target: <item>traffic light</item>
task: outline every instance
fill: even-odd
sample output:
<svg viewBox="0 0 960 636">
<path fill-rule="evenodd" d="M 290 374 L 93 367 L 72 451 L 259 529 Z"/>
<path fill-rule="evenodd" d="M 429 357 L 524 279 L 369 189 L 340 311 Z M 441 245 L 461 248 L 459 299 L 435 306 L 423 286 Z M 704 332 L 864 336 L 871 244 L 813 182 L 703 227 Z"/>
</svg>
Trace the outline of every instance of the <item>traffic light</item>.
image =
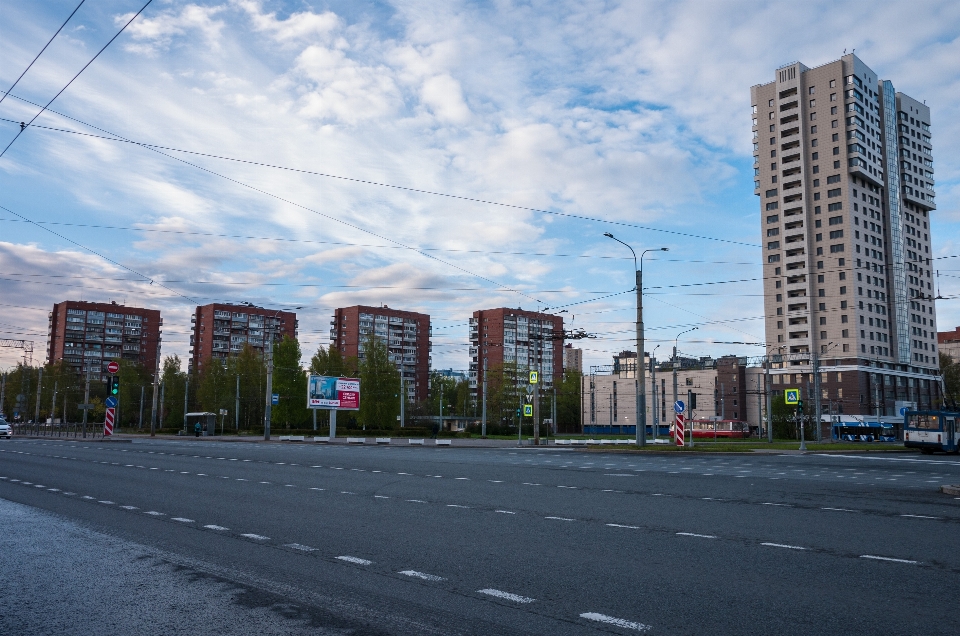
<svg viewBox="0 0 960 636">
<path fill-rule="evenodd" d="M 516 411 L 516 417 L 519 418 L 521 417 L 521 410 L 519 407 Z"/>
<path fill-rule="evenodd" d="M 803 411 L 803 401 L 799 400 L 797 404 L 797 413 L 802 415 Z"/>
<path fill-rule="evenodd" d="M 692 411 L 693 410 L 697 408 L 697 395 L 696 393 L 692 393 L 690 394 L 689 403 L 690 401 L 689 407 Z"/>
<path fill-rule="evenodd" d="M 120 378 L 117 376 L 111 376 L 109 385 L 110 387 L 110 391 L 111 395 L 118 395 L 119 391 L 120 382 Z"/>
</svg>

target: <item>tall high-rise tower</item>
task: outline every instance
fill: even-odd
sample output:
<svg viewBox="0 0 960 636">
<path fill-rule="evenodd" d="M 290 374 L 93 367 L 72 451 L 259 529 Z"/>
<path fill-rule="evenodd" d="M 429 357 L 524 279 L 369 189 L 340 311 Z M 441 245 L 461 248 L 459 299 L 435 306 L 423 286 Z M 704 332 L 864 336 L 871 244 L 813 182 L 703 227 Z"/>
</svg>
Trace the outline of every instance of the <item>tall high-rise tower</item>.
<svg viewBox="0 0 960 636">
<path fill-rule="evenodd" d="M 755 193 L 760 199 L 763 251 L 766 339 L 772 355 L 784 355 L 776 367 L 773 387 L 813 385 L 813 364 L 819 364 L 824 411 L 894 416 L 898 401 L 930 406 L 940 393 L 930 246 L 930 213 L 935 209 L 930 110 L 924 103 L 896 91 L 891 80 L 882 80 L 856 56 L 851 54 L 812 69 L 797 62 L 778 68 L 773 82 L 752 87 Z"/>
</svg>

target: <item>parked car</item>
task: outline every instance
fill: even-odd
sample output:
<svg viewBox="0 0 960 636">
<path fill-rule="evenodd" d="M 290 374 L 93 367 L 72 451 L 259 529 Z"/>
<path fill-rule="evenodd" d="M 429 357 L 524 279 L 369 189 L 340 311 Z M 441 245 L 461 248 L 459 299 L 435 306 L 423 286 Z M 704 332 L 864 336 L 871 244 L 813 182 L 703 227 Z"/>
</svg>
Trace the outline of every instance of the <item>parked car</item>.
<svg viewBox="0 0 960 636">
<path fill-rule="evenodd" d="M 0 437 L 5 437 L 8 439 L 12 439 L 12 426 L 4 419 L 0 418 Z"/>
</svg>

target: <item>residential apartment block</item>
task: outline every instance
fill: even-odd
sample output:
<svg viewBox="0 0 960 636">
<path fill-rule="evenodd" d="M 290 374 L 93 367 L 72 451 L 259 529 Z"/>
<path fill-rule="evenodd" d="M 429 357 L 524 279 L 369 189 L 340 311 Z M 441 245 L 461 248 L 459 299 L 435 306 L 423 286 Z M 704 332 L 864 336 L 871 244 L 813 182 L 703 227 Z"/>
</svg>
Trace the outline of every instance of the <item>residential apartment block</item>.
<svg viewBox="0 0 960 636">
<path fill-rule="evenodd" d="M 569 343 L 563 347 L 563 371 L 575 371 L 582 374 L 582 353 L 583 353 L 582 349 L 575 348 Z"/>
<path fill-rule="evenodd" d="M 471 391 L 479 402 L 482 398 L 482 390 L 485 362 L 487 370 L 515 365 L 518 383 L 527 384 L 529 370 L 539 370 L 542 389 L 552 389 L 555 378 L 559 379 L 563 373 L 563 320 L 560 316 L 518 309 L 499 308 L 475 311 L 470 321 L 470 365 L 469 370 Z"/>
<path fill-rule="evenodd" d="M 190 338 L 190 369 L 200 372 L 209 360 L 214 359 L 224 364 L 229 356 L 238 354 L 247 344 L 263 353 L 268 337 L 280 342 L 286 336 L 298 338 L 296 313 L 247 305 L 236 305 L 215 303 L 197 307 L 192 318 L 193 332 Z"/>
<path fill-rule="evenodd" d="M 371 333 L 386 344 L 390 360 L 395 363 L 402 376 L 408 401 L 421 401 L 427 399 L 429 390 L 429 378 L 431 363 L 431 335 L 430 315 L 394 309 L 387 307 L 354 306 L 336 309 L 331 324 L 330 339 L 344 357 L 364 358 L 364 341 Z"/>
<path fill-rule="evenodd" d="M 79 301 L 65 301 L 54 305 L 48 319 L 48 334 L 47 357 L 49 364 L 63 360 L 74 372 L 99 374 L 103 379 L 107 374 L 106 366 L 110 362 L 124 360 L 140 364 L 152 373 L 155 371 L 160 351 L 162 318 L 159 311 L 125 306 L 114 303 L 102 303 Z"/>
<path fill-rule="evenodd" d="M 937 336 L 939 351 L 949 356 L 955 362 L 960 361 L 960 327 L 956 327 L 953 331 L 938 332 Z"/>
<path fill-rule="evenodd" d="M 938 394 L 938 358 L 930 256 L 931 214 L 935 208 L 930 109 L 921 101 L 896 91 L 892 81 L 883 79 L 851 53 L 835 61 L 811 69 L 798 62 L 776 69 L 774 82 L 751 87 L 755 184 L 755 193 L 760 198 L 766 330 L 770 353 L 783 356 L 775 365 L 774 390 L 796 385 L 821 364 L 821 390 L 824 400 L 839 400 L 846 413 L 877 413 L 894 418 L 898 402 L 911 401 L 928 407 Z"/>
</svg>

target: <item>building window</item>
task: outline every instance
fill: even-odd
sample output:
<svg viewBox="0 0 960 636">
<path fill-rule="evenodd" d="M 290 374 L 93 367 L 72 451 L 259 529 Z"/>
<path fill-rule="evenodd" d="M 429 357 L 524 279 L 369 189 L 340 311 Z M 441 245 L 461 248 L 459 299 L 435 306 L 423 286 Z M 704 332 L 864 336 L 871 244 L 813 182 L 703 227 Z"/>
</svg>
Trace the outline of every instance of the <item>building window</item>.
<svg viewBox="0 0 960 636">
<path fill-rule="evenodd" d="M 818 159 L 818 152 L 813 152 L 811 157 L 813 161 L 819 160 Z"/>
<path fill-rule="evenodd" d="M 780 260 L 780 255 L 778 254 L 770 254 L 772 255 L 768 255 L 768 263 L 772 263 L 779 262 Z"/>
<path fill-rule="evenodd" d="M 776 189 L 770 189 L 772 190 L 767 190 L 765 193 L 765 198 L 769 198 L 777 196 L 778 190 Z"/>
<path fill-rule="evenodd" d="M 828 211 L 830 212 L 842 210 L 842 202 L 835 202 L 837 203 L 832 203 L 828 205 Z"/>
<path fill-rule="evenodd" d="M 769 211 L 778 209 L 778 202 L 774 201 L 776 202 L 770 202 L 766 204 L 766 211 Z"/>
<path fill-rule="evenodd" d="M 840 148 L 838 147 L 834 147 L 833 150 L 833 155 L 839 155 L 840 153 Z"/>
<path fill-rule="evenodd" d="M 834 245 L 830 245 L 830 252 L 832 253 L 836 253 L 843 252 L 844 250 L 844 245 L 842 244 L 838 244 Z"/>
<path fill-rule="evenodd" d="M 843 237 L 843 229 L 839 230 L 831 231 L 829 234 L 831 240 L 841 238 Z"/>
</svg>

